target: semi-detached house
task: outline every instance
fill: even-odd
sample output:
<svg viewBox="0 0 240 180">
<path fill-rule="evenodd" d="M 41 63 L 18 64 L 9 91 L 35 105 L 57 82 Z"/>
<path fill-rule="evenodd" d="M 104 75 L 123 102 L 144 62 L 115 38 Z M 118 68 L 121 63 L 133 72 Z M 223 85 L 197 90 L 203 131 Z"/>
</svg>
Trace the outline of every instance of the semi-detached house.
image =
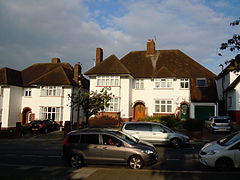
<svg viewBox="0 0 240 180">
<path fill-rule="evenodd" d="M 79 62 L 73 67 L 68 63 L 63 63 L 57 58 L 52 58 L 51 63 L 40 63 L 34 64 L 21 71 L 8 68 L 0 68 L 0 123 L 2 129 L 15 127 L 17 122 L 21 122 L 22 125 L 28 124 L 32 120 L 52 119 L 64 125 L 65 121 L 70 121 L 73 123 L 81 123 L 86 120 L 82 110 L 74 107 L 69 96 L 79 94 L 79 91 L 89 91 L 89 82 L 81 73 L 81 67 Z"/>
<path fill-rule="evenodd" d="M 110 102 L 110 106 L 106 108 L 104 114 L 121 118 L 124 121 L 138 120 L 140 118 L 147 116 L 157 116 L 174 114 L 181 119 L 193 118 L 206 119 L 210 116 L 218 114 L 217 93 L 214 79 L 216 75 L 179 50 L 155 50 L 155 42 L 152 40 L 148 40 L 146 50 L 142 51 L 132 51 L 119 60 L 114 54 L 103 60 L 103 51 L 100 47 L 96 49 L 96 65 L 85 73 L 90 79 L 90 91 L 98 91 L 105 87 L 109 87 L 112 94 L 112 99 Z"/>
</svg>

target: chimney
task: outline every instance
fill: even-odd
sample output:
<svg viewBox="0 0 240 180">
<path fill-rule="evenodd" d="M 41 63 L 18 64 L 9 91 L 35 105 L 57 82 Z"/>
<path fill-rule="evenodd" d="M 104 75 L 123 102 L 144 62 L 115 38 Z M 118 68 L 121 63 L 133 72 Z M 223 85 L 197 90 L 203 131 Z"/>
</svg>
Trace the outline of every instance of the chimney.
<svg viewBox="0 0 240 180">
<path fill-rule="evenodd" d="M 60 59 L 55 57 L 51 59 L 51 62 L 54 63 L 61 63 Z"/>
<path fill-rule="evenodd" d="M 147 53 L 146 51 L 147 55 L 155 55 L 155 44 L 154 40 L 148 40 L 147 43 Z"/>
<path fill-rule="evenodd" d="M 96 65 L 100 64 L 103 60 L 103 49 L 101 48 L 96 48 Z"/>
<path fill-rule="evenodd" d="M 78 84 L 80 79 L 80 76 L 82 72 L 81 73 L 82 69 L 80 65 L 80 62 L 79 62 L 75 64 L 74 69 L 74 78 L 73 76 L 74 81 Z"/>
</svg>

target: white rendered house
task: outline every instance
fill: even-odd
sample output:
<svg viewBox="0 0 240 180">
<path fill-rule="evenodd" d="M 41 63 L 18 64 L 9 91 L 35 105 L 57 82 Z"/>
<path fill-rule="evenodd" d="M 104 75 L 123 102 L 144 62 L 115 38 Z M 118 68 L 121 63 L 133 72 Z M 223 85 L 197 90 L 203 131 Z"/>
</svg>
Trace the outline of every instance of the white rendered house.
<svg viewBox="0 0 240 180">
<path fill-rule="evenodd" d="M 222 115 L 226 115 L 227 114 L 231 116 L 232 120 L 238 122 L 236 123 L 240 124 L 240 77 L 239 73 L 235 73 L 232 71 L 228 70 L 228 67 L 226 67 L 218 76 L 216 80 L 217 87 L 219 99 L 221 103 L 221 107 L 222 111 L 224 114 Z"/>
<path fill-rule="evenodd" d="M 73 67 L 68 63 L 61 63 L 60 59 L 56 58 L 53 58 L 51 63 L 42 63 L 34 64 L 23 70 L 19 71 L 8 68 L 4 68 L 0 69 L 0 118 L 1 128 L 11 128 L 16 126 L 16 122 L 21 122 L 22 125 L 28 124 L 32 120 L 52 119 L 63 125 L 67 121 L 76 122 L 80 124 L 86 120 L 82 110 L 78 110 L 71 105 L 71 99 L 69 95 L 75 94 L 79 91 L 88 91 L 89 81 L 82 76 L 80 63 L 78 63 Z M 79 116 L 77 116 L 78 112 Z M 75 118 L 79 117 L 79 119 Z"/>
<path fill-rule="evenodd" d="M 174 114 L 181 119 L 196 118 L 201 119 L 205 119 L 210 116 L 218 114 L 217 93 L 214 78 L 217 76 L 208 70 L 179 50 L 155 50 L 155 44 L 153 40 L 149 40 L 147 43 L 147 50 L 143 51 L 132 51 L 119 60 L 114 54 L 103 60 L 103 51 L 100 47 L 96 49 L 96 65 L 85 73 L 90 79 L 90 91 L 98 91 L 105 87 L 111 87 L 112 99 L 109 107 L 105 109 L 105 114 L 119 117 L 124 121 L 136 120 L 146 116 L 157 116 Z"/>
</svg>

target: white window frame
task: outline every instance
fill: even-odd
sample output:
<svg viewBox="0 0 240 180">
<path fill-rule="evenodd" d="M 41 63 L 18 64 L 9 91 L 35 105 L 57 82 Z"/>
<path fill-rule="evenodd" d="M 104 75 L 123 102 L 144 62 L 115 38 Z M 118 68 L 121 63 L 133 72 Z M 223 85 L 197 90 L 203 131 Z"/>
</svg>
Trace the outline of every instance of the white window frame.
<svg viewBox="0 0 240 180">
<path fill-rule="evenodd" d="M 173 86 L 173 79 L 161 78 L 163 79 L 157 79 L 153 80 L 155 81 L 155 88 L 172 88 Z"/>
<path fill-rule="evenodd" d="M 0 124 L 2 121 L 2 115 L 3 109 L 0 109 Z"/>
<path fill-rule="evenodd" d="M 109 106 L 107 107 L 105 107 L 105 112 L 119 112 L 119 103 L 120 105 L 119 101 L 120 103 L 120 98 L 116 97 L 112 97 L 110 101 L 108 102 Z"/>
<path fill-rule="evenodd" d="M 62 120 L 62 108 L 60 107 L 49 107 L 41 106 L 40 109 L 40 119 L 50 119 L 60 121 Z"/>
<path fill-rule="evenodd" d="M 199 87 L 207 87 L 208 86 L 207 83 L 207 79 L 205 78 L 197 78 L 196 81 L 196 86 Z M 206 83 L 203 85 L 199 85 L 198 81 L 199 82 L 200 81 L 204 81 Z"/>
<path fill-rule="evenodd" d="M 155 102 L 155 112 L 158 113 L 172 113 L 173 105 L 172 100 L 168 100 L 156 99 Z"/>
<path fill-rule="evenodd" d="M 135 89 L 144 89 L 144 80 L 142 79 L 136 79 L 135 82 Z"/>
<path fill-rule="evenodd" d="M 97 76 L 96 78 L 97 82 L 97 86 L 110 86 L 108 87 L 116 86 L 120 86 L 120 76 Z"/>
<path fill-rule="evenodd" d="M 183 79 L 180 79 L 180 88 L 183 89 L 189 89 L 189 79 L 185 78 L 181 78 Z"/>
<path fill-rule="evenodd" d="M 63 92 L 62 94 L 62 87 L 60 86 L 42 86 L 41 89 L 41 96 L 62 96 Z"/>
<path fill-rule="evenodd" d="M 30 88 L 25 88 L 24 91 L 24 96 L 27 97 L 31 97 L 32 95 L 32 89 Z"/>
</svg>

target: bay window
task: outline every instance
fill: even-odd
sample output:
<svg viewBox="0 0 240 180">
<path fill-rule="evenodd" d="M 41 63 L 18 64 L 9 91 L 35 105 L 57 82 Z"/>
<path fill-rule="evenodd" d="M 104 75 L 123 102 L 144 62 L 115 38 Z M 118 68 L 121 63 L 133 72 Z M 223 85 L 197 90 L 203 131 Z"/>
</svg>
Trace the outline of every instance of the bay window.
<svg viewBox="0 0 240 180">
<path fill-rule="evenodd" d="M 61 96 L 62 94 L 62 87 L 58 86 L 42 86 L 41 89 L 41 96 Z"/>
<path fill-rule="evenodd" d="M 40 118 L 43 119 L 59 120 L 61 120 L 61 108 L 59 107 L 40 107 Z"/>
<path fill-rule="evenodd" d="M 96 77 L 97 81 L 97 86 L 119 86 L 120 84 L 120 76 L 98 76 Z"/>
<path fill-rule="evenodd" d="M 110 105 L 107 107 L 105 107 L 105 111 L 108 112 L 119 112 L 119 98 L 114 97 L 112 98 L 111 99 L 108 103 Z"/>
</svg>

